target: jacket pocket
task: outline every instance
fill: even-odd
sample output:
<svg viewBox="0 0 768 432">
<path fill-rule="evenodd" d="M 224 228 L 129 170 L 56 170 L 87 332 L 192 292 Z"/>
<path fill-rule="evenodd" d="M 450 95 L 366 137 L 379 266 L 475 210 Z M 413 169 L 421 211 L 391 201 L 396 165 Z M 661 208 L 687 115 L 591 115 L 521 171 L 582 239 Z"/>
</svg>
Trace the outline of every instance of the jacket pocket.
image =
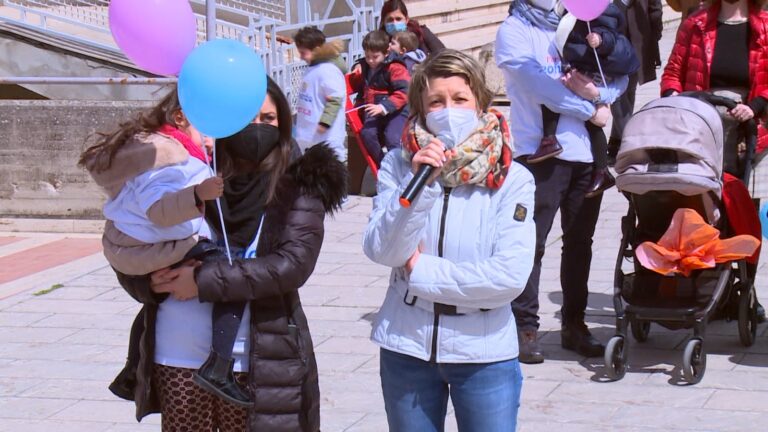
<svg viewBox="0 0 768 432">
<path fill-rule="evenodd" d="M 298 359 L 302 362 L 303 366 L 307 364 L 306 346 L 303 339 L 303 335 L 300 328 L 296 323 L 290 322 L 288 325 L 289 338 L 295 347 L 295 351 Z"/>
</svg>

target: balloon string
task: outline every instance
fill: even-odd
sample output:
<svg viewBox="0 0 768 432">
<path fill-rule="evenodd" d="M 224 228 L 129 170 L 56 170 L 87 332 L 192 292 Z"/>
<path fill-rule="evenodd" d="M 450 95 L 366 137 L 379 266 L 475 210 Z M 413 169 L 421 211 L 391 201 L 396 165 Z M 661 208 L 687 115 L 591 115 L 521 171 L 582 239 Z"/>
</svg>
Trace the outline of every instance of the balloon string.
<svg viewBox="0 0 768 432">
<path fill-rule="evenodd" d="M 360 106 L 359 106 L 349 110 L 345 111 L 345 114 L 347 114 L 367 107 L 371 104 L 365 104 Z"/>
<path fill-rule="evenodd" d="M 607 83 L 601 64 L 596 48 L 592 48 L 593 50 L 594 56 L 595 56 L 598 68 L 602 81 L 602 86 L 603 88 L 607 88 Z M 588 28 L 588 33 L 592 33 L 590 22 L 591 21 L 587 21 L 586 23 Z"/>
<path fill-rule="evenodd" d="M 226 250 L 226 254 L 228 259 L 229 264 L 231 267 L 233 263 L 227 236 L 221 205 L 220 198 L 215 198 L 216 203 L 220 220 L 221 228 Z M 216 176 L 218 171 L 216 164 L 216 146 L 214 141 L 213 150 L 213 168 L 212 168 L 209 160 L 207 150 L 203 152 L 205 156 L 206 162 L 213 176 Z"/>
</svg>

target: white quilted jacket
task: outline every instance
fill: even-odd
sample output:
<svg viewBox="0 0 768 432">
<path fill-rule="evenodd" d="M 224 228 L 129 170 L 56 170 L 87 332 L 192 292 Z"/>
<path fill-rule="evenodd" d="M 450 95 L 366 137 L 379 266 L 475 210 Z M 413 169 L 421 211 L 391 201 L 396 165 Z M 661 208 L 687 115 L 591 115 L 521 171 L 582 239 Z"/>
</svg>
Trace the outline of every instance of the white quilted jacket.
<svg viewBox="0 0 768 432">
<path fill-rule="evenodd" d="M 514 162 L 502 187 L 498 191 L 476 186 L 462 186 L 446 191 L 438 182 L 425 188 L 409 209 L 401 207 L 398 198 L 412 177 L 409 163 L 402 159 L 400 152 L 390 152 L 385 158 L 378 176 L 378 193 L 364 238 L 364 252 L 373 261 L 393 268 L 385 300 L 373 324 L 372 340 L 383 348 L 427 361 L 443 363 L 485 363 L 512 359 L 518 356 L 516 325 L 510 303 L 523 291 L 532 268 L 535 244 L 535 228 L 533 217 L 535 184 L 530 171 Z M 412 273 L 408 275 L 403 266 L 421 243 L 423 251 Z M 434 303 L 456 306 L 457 315 L 434 315 Z"/>
</svg>

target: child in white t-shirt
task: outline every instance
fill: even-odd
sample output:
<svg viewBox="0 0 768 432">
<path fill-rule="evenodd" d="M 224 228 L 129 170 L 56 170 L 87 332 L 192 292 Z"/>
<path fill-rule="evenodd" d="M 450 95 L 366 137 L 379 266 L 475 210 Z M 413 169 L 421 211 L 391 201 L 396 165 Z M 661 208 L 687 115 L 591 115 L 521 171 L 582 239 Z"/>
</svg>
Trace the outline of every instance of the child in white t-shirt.
<svg viewBox="0 0 768 432">
<path fill-rule="evenodd" d="M 346 84 L 344 76 L 346 72 L 346 63 L 341 56 L 342 46 L 341 41 L 326 42 L 326 37 L 317 27 L 309 26 L 301 29 L 295 34 L 294 39 L 301 59 L 308 63 L 309 67 L 304 76 L 299 95 L 297 107 L 297 120 L 295 137 L 302 151 L 318 143 L 327 142 L 334 150 L 340 161 L 345 162 L 347 158 L 345 116 L 343 110 L 346 93 Z"/>
</svg>

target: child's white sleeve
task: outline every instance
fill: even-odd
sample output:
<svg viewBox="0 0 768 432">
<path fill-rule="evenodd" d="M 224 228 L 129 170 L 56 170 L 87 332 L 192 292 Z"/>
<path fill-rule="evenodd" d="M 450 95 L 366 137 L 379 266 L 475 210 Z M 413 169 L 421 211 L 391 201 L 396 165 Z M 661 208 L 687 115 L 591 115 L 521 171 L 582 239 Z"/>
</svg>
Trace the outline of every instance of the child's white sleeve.
<svg viewBox="0 0 768 432">
<path fill-rule="evenodd" d="M 338 115 L 342 115 L 341 111 L 344 105 L 344 100 L 346 96 L 346 84 L 343 75 L 339 74 L 325 77 L 320 81 L 320 86 L 323 99 L 323 108 L 319 123 L 329 126 L 333 125 Z"/>
<path fill-rule="evenodd" d="M 202 216 L 201 210 L 196 206 L 194 192 L 194 184 L 190 185 L 191 175 L 184 169 L 184 165 L 166 167 L 146 173 L 146 177 L 137 191 L 137 197 L 140 209 L 152 223 L 162 227 L 168 227 L 184 223 Z"/>
</svg>

